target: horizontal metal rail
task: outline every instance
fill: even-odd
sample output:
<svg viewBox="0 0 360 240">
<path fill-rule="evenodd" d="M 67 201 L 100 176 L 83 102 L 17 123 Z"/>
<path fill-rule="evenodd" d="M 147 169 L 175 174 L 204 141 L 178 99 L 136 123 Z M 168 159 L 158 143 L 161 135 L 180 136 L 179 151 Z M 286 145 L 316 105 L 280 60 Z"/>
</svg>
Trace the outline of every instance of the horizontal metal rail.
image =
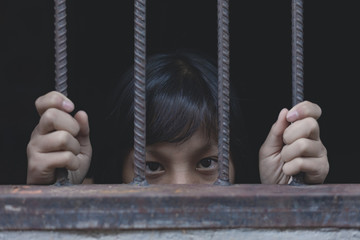
<svg viewBox="0 0 360 240">
<path fill-rule="evenodd" d="M 73 230 L 96 229 L 185 229 L 236 228 L 360 228 L 360 184 L 332 184 L 299 186 L 279 185 L 244 184 L 227 186 L 195 185 L 152 185 L 144 187 L 133 185 L 94 185 L 79 185 L 59 187 L 53 186 L 0 186 L 0 230 L 56 230 L 68 229 Z"/>
</svg>

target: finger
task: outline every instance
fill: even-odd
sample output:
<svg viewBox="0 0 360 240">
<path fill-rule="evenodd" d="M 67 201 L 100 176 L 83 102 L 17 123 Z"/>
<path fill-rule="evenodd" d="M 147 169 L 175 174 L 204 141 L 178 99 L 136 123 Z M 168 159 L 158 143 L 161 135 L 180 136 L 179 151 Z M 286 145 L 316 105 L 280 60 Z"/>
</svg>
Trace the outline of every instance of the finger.
<svg viewBox="0 0 360 240">
<path fill-rule="evenodd" d="M 294 122 L 288 126 L 284 132 L 284 139 L 283 139 L 285 144 L 291 144 L 297 140 L 303 138 L 305 138 L 313 140 L 319 140 L 320 138 L 320 130 L 318 122 L 313 118 L 308 118 L 302 119 L 295 122 Z"/>
<path fill-rule="evenodd" d="M 71 172 L 72 174 L 72 180 L 76 182 L 82 182 L 83 178 L 88 171 L 90 164 L 92 153 L 92 147 L 90 142 L 89 131 L 90 133 L 89 126 L 88 117 L 86 113 L 83 111 L 79 111 L 74 117 L 77 121 L 79 123 L 80 129 L 77 139 L 79 141 L 80 145 L 80 152 L 77 156 L 80 162 L 80 166 L 78 170 L 78 174 Z M 81 173 L 85 173 L 85 174 L 81 174 Z"/>
<path fill-rule="evenodd" d="M 89 127 L 88 116 L 85 111 L 78 111 L 80 112 L 76 113 L 74 117 L 78 123 L 80 128 L 78 134 L 78 138 L 82 144 L 80 145 L 85 145 L 90 143 L 89 136 L 90 131 Z"/>
<path fill-rule="evenodd" d="M 44 164 L 46 164 L 48 169 L 65 168 L 72 171 L 73 171 L 77 170 L 80 166 L 80 161 L 78 157 L 71 152 L 69 151 L 60 151 L 58 152 L 52 152 L 48 153 L 40 154 L 40 158 L 44 159 Z"/>
<path fill-rule="evenodd" d="M 81 153 L 87 155 L 85 156 L 91 157 L 92 151 L 92 149 L 90 139 L 90 135 L 89 137 L 90 132 L 88 118 L 87 114 L 83 111 L 80 111 L 74 116 L 78 123 L 79 123 L 80 129 L 79 134 L 78 132 L 77 140 L 79 141 L 81 148 Z"/>
<path fill-rule="evenodd" d="M 280 112 L 277 120 L 273 125 L 263 145 L 262 145 L 260 153 L 266 153 L 266 155 L 272 155 L 273 153 L 281 151 L 281 149 L 284 145 L 283 140 L 283 134 L 285 130 L 288 126 L 289 124 L 286 120 L 287 109 L 282 109 Z M 259 158 L 262 158 L 266 156 L 263 156 Z"/>
<path fill-rule="evenodd" d="M 46 110 L 43 114 L 38 125 L 37 130 L 39 134 L 43 135 L 49 133 L 53 131 L 58 130 L 68 131 L 71 135 L 76 136 L 78 133 L 80 129 L 78 122 L 69 114 L 57 109 L 53 108 Z"/>
<path fill-rule="evenodd" d="M 308 139 L 302 138 L 289 145 L 285 145 L 281 153 L 281 160 L 284 162 L 288 162 L 296 158 L 303 157 L 308 157 L 319 158 L 327 155 L 327 151 L 321 141 L 316 141 Z"/>
<path fill-rule="evenodd" d="M 65 131 L 56 131 L 45 135 L 42 135 L 42 137 L 35 138 L 31 143 L 33 146 L 37 148 L 37 152 L 41 153 L 45 153 L 63 151 L 69 151 L 73 153 L 75 155 L 79 154 L 80 150 L 80 145 L 77 139 L 74 138 L 69 132 Z"/>
<path fill-rule="evenodd" d="M 79 141 L 81 149 L 81 153 L 77 156 L 81 159 L 87 159 L 91 158 L 92 153 L 92 149 L 89 135 L 90 133 L 88 118 L 87 114 L 83 111 L 79 111 L 74 117 L 77 121 L 79 123 L 80 129 L 79 134 L 78 132 L 77 140 Z"/>
<path fill-rule="evenodd" d="M 52 91 L 40 97 L 35 101 L 35 105 L 38 112 L 40 116 L 48 109 L 50 108 L 54 108 L 67 112 L 72 112 L 74 109 L 74 105 L 71 100 L 70 100 L 66 97 L 60 93 L 55 91 Z"/>
<path fill-rule="evenodd" d="M 311 117 L 315 119 L 319 119 L 322 113 L 322 111 L 320 107 L 318 105 L 308 101 L 304 101 L 296 105 L 291 109 L 289 111 L 286 117 L 288 122 L 295 122 L 295 121 L 309 117 Z"/>
<path fill-rule="evenodd" d="M 323 158 L 298 158 L 291 160 L 293 161 L 288 162 L 283 165 L 283 171 L 286 175 L 291 176 L 295 175 L 301 172 L 305 172 L 305 180 L 306 182 L 315 184 L 316 183 L 322 183 L 324 180 L 328 172 L 329 168 L 328 162 L 326 157 L 321 157 Z"/>
</svg>

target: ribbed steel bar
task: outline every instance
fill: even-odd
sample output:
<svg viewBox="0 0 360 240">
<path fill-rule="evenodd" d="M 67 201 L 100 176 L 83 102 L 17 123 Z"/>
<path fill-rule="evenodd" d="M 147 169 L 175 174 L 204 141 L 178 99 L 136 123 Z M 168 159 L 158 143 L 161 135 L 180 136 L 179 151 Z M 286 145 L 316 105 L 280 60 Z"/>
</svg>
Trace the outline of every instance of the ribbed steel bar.
<svg viewBox="0 0 360 240">
<path fill-rule="evenodd" d="M 303 88 L 304 84 L 303 83 L 304 79 L 303 78 L 304 74 L 303 67 L 303 10 L 303 0 L 292 0 L 292 102 L 293 106 L 303 101 L 304 97 L 303 96 Z M 304 173 L 300 173 L 293 176 L 290 185 L 304 185 Z"/>
<path fill-rule="evenodd" d="M 67 97 L 67 48 L 66 39 L 67 41 L 66 34 L 66 0 L 54 0 L 55 20 L 55 40 L 55 89 Z M 68 172 L 66 168 L 60 168 L 55 170 L 56 181 L 55 185 L 69 185 L 70 183 L 68 176 Z"/>
<path fill-rule="evenodd" d="M 218 124 L 219 128 L 218 135 L 218 151 L 219 175 L 215 184 L 220 185 L 229 185 L 229 140 L 230 142 L 229 115 L 230 110 L 229 103 L 230 100 L 229 95 L 230 91 L 229 70 L 230 60 L 229 53 L 230 55 L 229 42 L 229 0 L 218 0 L 218 73 Z"/>
<path fill-rule="evenodd" d="M 134 71 L 134 121 L 134 175 L 133 184 L 146 185 L 145 173 L 146 161 L 146 102 L 145 98 L 146 94 L 146 26 L 146 0 L 135 0 L 134 3 Z"/>
</svg>

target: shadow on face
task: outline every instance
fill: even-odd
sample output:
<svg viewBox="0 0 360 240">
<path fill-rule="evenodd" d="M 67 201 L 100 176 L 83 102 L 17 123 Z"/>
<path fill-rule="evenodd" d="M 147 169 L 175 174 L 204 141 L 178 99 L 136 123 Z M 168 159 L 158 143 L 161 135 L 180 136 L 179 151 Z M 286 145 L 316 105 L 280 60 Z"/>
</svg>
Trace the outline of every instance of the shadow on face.
<svg viewBox="0 0 360 240">
<path fill-rule="evenodd" d="M 157 143 L 147 146 L 146 151 L 146 179 L 149 184 L 212 184 L 217 180 L 219 168 L 218 163 L 218 149 L 217 142 L 212 138 L 208 138 L 203 130 L 199 129 L 186 141 L 179 143 L 169 143 L 167 142 Z M 128 183 L 132 182 L 134 175 L 134 170 L 133 159 L 134 151 L 132 150 L 126 158 L 124 163 L 123 172 L 123 179 L 124 183 Z M 233 183 L 235 175 L 233 163 L 230 159 L 229 170 L 229 174 L 230 182 Z"/>
</svg>

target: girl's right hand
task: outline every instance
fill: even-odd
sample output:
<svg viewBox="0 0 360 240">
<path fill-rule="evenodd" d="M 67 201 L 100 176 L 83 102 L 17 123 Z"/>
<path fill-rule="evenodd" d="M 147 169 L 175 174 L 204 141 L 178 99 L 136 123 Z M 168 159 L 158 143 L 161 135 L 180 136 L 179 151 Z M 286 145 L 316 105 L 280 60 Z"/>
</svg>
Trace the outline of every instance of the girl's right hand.
<svg viewBox="0 0 360 240">
<path fill-rule="evenodd" d="M 27 171 L 27 184 L 51 184 L 55 182 L 55 168 L 64 168 L 68 169 L 70 182 L 76 184 L 82 183 L 89 168 L 92 154 L 92 147 L 90 142 L 88 116 L 84 111 L 78 111 L 73 118 L 70 114 L 74 109 L 74 104 L 67 98 L 59 92 L 53 91 L 38 98 L 35 103 L 40 119 L 38 124 L 33 131 L 27 147 L 28 168 Z"/>
</svg>

